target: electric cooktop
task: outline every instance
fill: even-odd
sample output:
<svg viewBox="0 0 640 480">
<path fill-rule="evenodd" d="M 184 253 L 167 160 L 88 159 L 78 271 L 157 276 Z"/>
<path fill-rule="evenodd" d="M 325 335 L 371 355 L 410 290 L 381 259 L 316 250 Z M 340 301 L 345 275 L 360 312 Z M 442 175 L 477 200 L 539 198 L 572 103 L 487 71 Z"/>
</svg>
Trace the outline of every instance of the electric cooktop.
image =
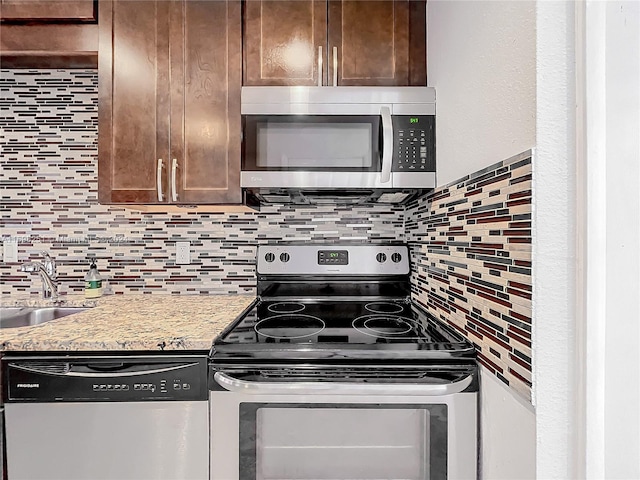
<svg viewBox="0 0 640 480">
<path fill-rule="evenodd" d="M 261 246 L 258 251 L 258 299 L 213 341 L 212 356 L 214 362 L 239 361 L 255 362 L 266 361 L 294 362 L 307 361 L 328 362 L 369 361 L 420 362 L 428 360 L 444 361 L 454 359 L 475 358 L 475 347 L 450 327 L 440 323 L 411 300 L 408 247 L 398 245 L 324 246 L 300 245 Z"/>
</svg>

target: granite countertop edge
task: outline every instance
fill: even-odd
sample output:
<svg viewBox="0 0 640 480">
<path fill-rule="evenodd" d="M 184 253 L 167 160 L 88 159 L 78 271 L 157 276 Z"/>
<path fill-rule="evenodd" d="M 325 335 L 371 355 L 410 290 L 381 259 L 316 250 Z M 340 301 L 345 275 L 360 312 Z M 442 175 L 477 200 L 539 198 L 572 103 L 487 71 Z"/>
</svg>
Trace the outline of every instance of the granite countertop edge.
<svg viewBox="0 0 640 480">
<path fill-rule="evenodd" d="M 34 326 L 0 329 L 0 352 L 93 352 L 152 351 L 156 353 L 166 351 L 210 351 L 213 340 L 255 300 L 254 295 L 172 295 L 154 294 L 150 295 L 116 295 L 101 297 L 97 299 L 85 299 L 82 295 L 67 296 L 56 306 L 49 301 L 31 297 L 3 297 L 0 301 L 1 307 L 81 307 L 87 310 Z"/>
</svg>

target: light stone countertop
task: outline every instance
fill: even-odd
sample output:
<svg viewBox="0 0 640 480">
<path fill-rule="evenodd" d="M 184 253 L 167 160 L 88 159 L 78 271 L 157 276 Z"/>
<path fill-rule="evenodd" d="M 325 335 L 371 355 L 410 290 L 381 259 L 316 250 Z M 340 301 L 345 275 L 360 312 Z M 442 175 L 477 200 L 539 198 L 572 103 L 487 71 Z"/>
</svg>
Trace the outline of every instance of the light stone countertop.
<svg viewBox="0 0 640 480">
<path fill-rule="evenodd" d="M 81 296 L 66 296 L 63 306 L 92 307 L 85 311 L 30 327 L 6 328 L 0 330 L 0 350 L 7 351 L 142 351 L 209 350 L 214 338 L 248 306 L 254 301 L 255 297 L 247 295 L 184 295 L 178 296 L 153 294 L 149 295 L 118 295 L 106 296 L 93 300 L 86 300 Z M 2 306 L 53 306 L 34 297 L 4 297 L 1 302 Z"/>
</svg>

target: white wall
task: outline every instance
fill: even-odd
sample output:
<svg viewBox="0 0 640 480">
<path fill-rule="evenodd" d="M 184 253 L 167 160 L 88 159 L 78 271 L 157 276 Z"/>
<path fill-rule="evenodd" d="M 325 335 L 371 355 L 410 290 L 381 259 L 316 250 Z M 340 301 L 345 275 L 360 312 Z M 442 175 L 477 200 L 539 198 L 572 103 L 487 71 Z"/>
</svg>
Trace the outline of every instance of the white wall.
<svg viewBox="0 0 640 480">
<path fill-rule="evenodd" d="M 608 1 L 606 16 L 606 189 L 606 217 L 607 233 L 606 250 L 607 268 L 605 366 L 605 474 L 607 479 L 640 478 L 640 227 L 640 4 L 636 1 Z"/>
<path fill-rule="evenodd" d="M 481 397 L 482 443 L 482 463 L 481 468 L 482 478 L 489 480 L 526 480 L 536 478 L 534 441 L 536 434 L 536 420 L 533 408 L 529 402 L 514 395 L 512 391 L 494 375 L 481 366 Z"/>
<path fill-rule="evenodd" d="M 535 146 L 536 84 L 536 64 L 535 1 L 467 1 L 430 0 L 427 4 L 428 84 L 436 88 L 437 108 L 437 180 L 439 186 L 443 185 Z M 520 479 L 535 478 L 535 415 L 531 407 L 527 408 L 516 394 L 496 383 L 497 379 L 483 374 L 481 402 L 482 471 L 485 479 Z"/>
<path fill-rule="evenodd" d="M 533 304 L 534 308 L 534 403 L 536 407 L 537 462 L 536 467 L 538 477 L 542 479 L 559 479 L 582 478 L 576 471 L 575 444 L 578 405 L 577 383 L 576 298 L 576 173 L 575 4 L 568 1 L 538 1 L 536 16 L 537 41 L 536 48 L 537 76 L 536 149 L 533 178 L 534 240 L 533 262 L 534 274 Z"/>
<path fill-rule="evenodd" d="M 537 445 L 536 467 L 539 478 L 640 479 L 640 254 L 640 33 L 640 4 L 635 1 L 589 1 L 583 2 L 539 2 L 537 6 L 537 144 L 534 179 L 535 242 L 534 246 L 535 390 Z"/>
<path fill-rule="evenodd" d="M 582 16 L 584 76 L 578 79 L 584 83 L 583 96 L 577 99 L 584 104 L 582 120 L 585 128 L 582 157 L 584 225 L 584 323 L 584 388 L 585 478 L 619 479 L 640 478 L 640 319 L 640 163 L 640 4 L 636 1 L 611 1 L 605 2 L 586 1 L 580 12 Z"/>
<path fill-rule="evenodd" d="M 436 88 L 437 108 L 436 136 L 437 148 L 437 184 L 443 185 L 535 146 L 535 1 L 504 1 L 482 0 L 464 1 L 430 0 L 427 4 L 427 75 L 429 85 Z"/>
</svg>

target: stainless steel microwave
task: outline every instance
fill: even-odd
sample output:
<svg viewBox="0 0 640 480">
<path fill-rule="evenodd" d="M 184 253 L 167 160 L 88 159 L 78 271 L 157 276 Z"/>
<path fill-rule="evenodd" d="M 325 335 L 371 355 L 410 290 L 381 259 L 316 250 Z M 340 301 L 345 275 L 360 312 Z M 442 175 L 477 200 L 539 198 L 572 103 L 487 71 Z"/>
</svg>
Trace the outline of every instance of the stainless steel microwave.
<svg viewBox="0 0 640 480">
<path fill-rule="evenodd" d="M 402 203 L 436 186 L 435 129 L 435 89 L 428 87 L 243 87 L 241 107 L 243 132 L 241 178 L 241 185 L 248 194 L 262 203 Z"/>
</svg>

